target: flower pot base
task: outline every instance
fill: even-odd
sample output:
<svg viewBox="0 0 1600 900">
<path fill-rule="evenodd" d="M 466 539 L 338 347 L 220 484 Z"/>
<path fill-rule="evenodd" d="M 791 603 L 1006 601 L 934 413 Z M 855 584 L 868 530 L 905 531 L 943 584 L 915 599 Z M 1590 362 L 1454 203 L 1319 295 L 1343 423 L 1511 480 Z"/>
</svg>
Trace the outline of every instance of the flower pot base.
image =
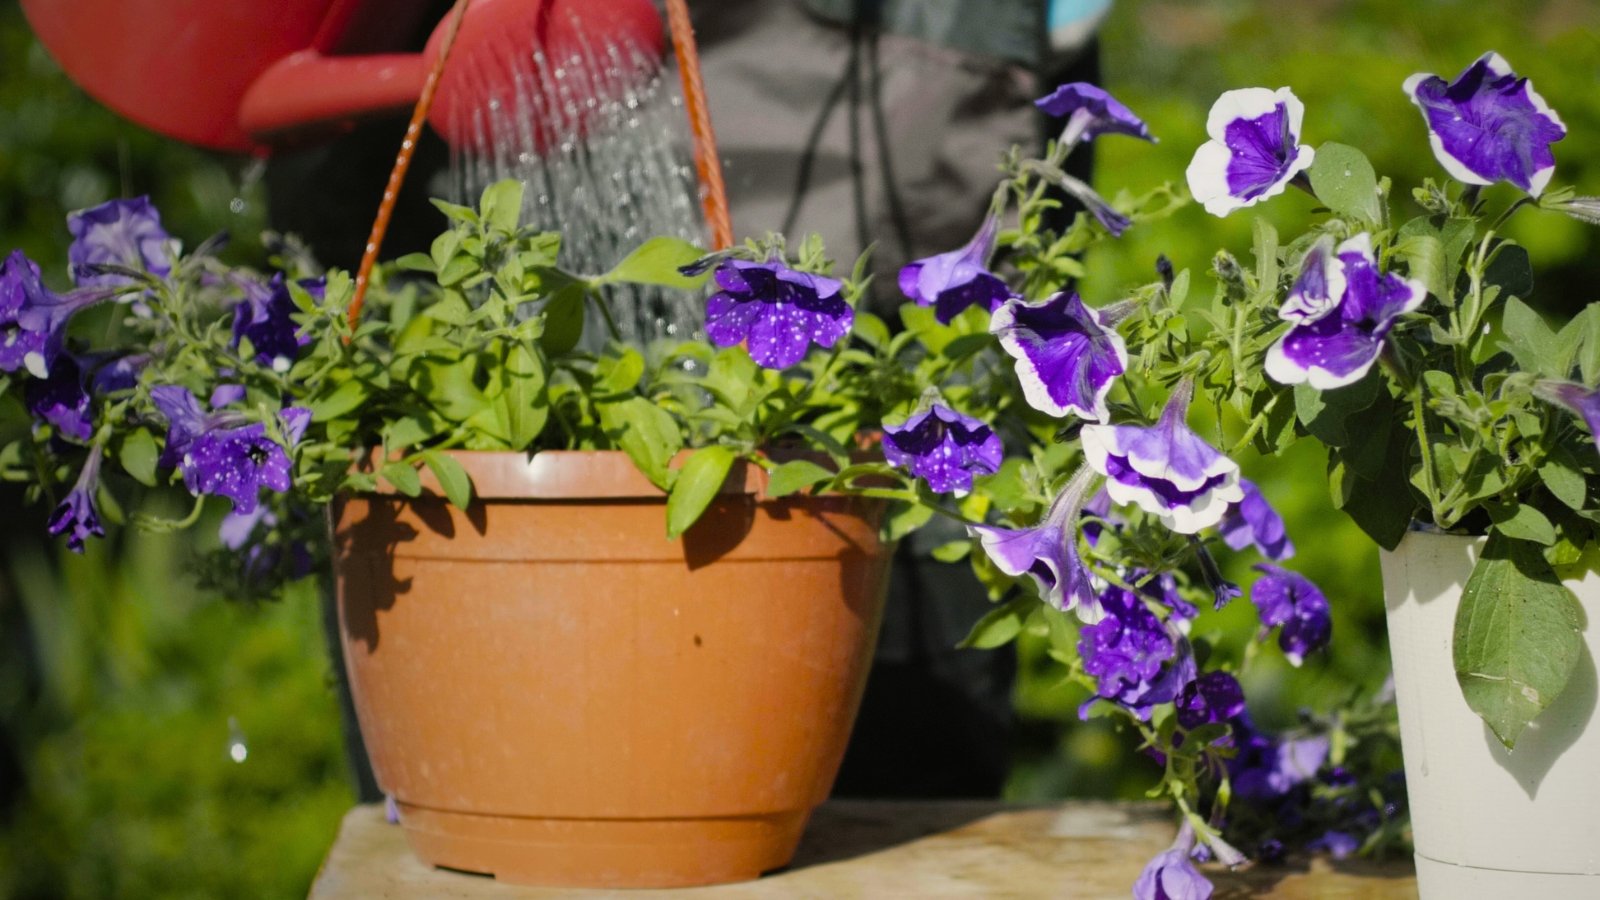
<svg viewBox="0 0 1600 900">
<path fill-rule="evenodd" d="M 434 810 L 400 804 L 401 817 L 408 843 L 417 856 L 431 865 L 494 876 L 497 880 L 513 884 L 586 888 L 683 887 L 747 881 L 788 863 L 795 851 L 810 810 L 775 813 L 767 816 L 679 819 L 569 819 L 493 816 Z"/>
<path fill-rule="evenodd" d="M 1419 893 L 1424 897 L 1438 897 L 1453 900 L 1504 900 L 1508 898 L 1538 898 L 1542 900 L 1590 900 L 1600 896 L 1600 875 L 1514 871 L 1464 866 L 1434 860 L 1417 853 L 1415 859 Z"/>
</svg>

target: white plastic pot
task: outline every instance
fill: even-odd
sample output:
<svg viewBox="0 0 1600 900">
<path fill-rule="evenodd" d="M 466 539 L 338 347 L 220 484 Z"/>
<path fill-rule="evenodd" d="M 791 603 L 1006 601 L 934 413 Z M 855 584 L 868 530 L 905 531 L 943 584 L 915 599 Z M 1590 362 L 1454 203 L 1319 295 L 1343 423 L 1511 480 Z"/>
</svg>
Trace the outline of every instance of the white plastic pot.
<svg viewBox="0 0 1600 900">
<path fill-rule="evenodd" d="M 1595 659 L 1600 656 L 1600 627 L 1585 623 L 1586 650 L 1566 690 L 1527 728 L 1509 752 L 1466 704 L 1453 672 L 1452 638 L 1457 606 L 1484 539 L 1413 532 L 1381 560 L 1409 798 L 1412 812 L 1419 890 L 1423 900 L 1595 900 L 1600 897 L 1600 722 Z M 1600 574 L 1590 571 L 1581 582 L 1568 582 L 1590 618 L 1600 614 Z"/>
</svg>

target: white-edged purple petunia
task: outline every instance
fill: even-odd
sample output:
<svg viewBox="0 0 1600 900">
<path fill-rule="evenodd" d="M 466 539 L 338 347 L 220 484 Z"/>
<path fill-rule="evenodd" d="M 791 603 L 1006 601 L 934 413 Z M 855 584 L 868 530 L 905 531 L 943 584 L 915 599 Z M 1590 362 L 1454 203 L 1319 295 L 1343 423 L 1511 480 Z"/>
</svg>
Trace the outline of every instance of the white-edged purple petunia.
<svg viewBox="0 0 1600 900">
<path fill-rule="evenodd" d="M 128 276 L 113 272 L 100 272 L 96 267 L 102 265 L 114 265 L 163 277 L 170 273 L 174 256 L 174 243 L 162 226 L 159 214 L 146 195 L 127 199 L 114 199 L 93 207 L 68 213 L 67 226 L 73 237 L 68 253 L 74 283 L 81 287 L 114 288 L 132 282 Z"/>
<path fill-rule="evenodd" d="M 1169 529 L 1182 534 L 1194 534 L 1219 522 L 1231 504 L 1243 500 L 1239 466 L 1200 438 L 1184 423 L 1193 385 L 1186 381 L 1175 391 L 1155 426 L 1088 425 L 1081 432 L 1082 449 L 1090 466 L 1107 477 L 1106 489 L 1117 504 L 1134 504 L 1158 517 Z"/>
<path fill-rule="evenodd" d="M 1197 150 L 1185 174 L 1192 195 L 1210 213 L 1219 217 L 1281 193 L 1294 177 L 1311 166 L 1314 158 L 1313 148 L 1299 144 L 1304 106 L 1287 86 L 1274 91 L 1263 88 L 1248 88 L 1224 92 L 1212 106 L 1207 121 L 1208 141 Z"/>
<path fill-rule="evenodd" d="M 1337 264 L 1334 252 L 1334 238 L 1330 235 L 1324 235 L 1315 242 L 1302 259 L 1300 272 L 1279 312 L 1280 318 L 1301 324 L 1308 324 L 1322 318 L 1335 309 L 1346 288 L 1343 266 Z"/>
<path fill-rule="evenodd" d="M 935 493 L 970 492 L 975 475 L 996 473 L 1002 460 L 1003 448 L 999 437 L 986 423 L 955 411 L 939 402 L 931 402 L 916 411 L 902 423 L 895 425 L 885 423 L 882 445 L 886 460 L 891 464 L 925 480 Z"/>
<path fill-rule="evenodd" d="M 99 476 L 104 447 L 97 442 L 92 447 L 74 486 L 52 513 L 47 523 L 47 531 L 53 535 L 65 534 L 68 549 L 81 554 L 89 537 L 104 537 L 104 531 L 99 516 L 95 497 L 99 487 Z"/>
<path fill-rule="evenodd" d="M 937 320 L 948 325 L 959 313 L 972 306 L 979 305 L 991 312 L 1013 295 L 1006 283 L 987 268 L 994 250 L 999 227 L 999 216 L 988 215 L 973 238 L 962 248 L 911 262 L 899 270 L 898 285 L 903 294 L 920 306 L 933 306 Z"/>
<path fill-rule="evenodd" d="M 1094 703 L 1102 699 L 1120 705 L 1144 721 L 1149 721 L 1156 706 L 1173 702 L 1183 687 L 1197 676 L 1192 649 L 1174 622 L 1164 621 L 1150 609 L 1141 594 L 1112 584 L 1097 596 L 1098 620 L 1081 628 L 1078 646 L 1085 673 L 1096 679 L 1096 694 L 1080 706 L 1080 718 L 1084 718 Z"/>
<path fill-rule="evenodd" d="M 1196 839 L 1192 824 L 1185 820 L 1173 845 L 1150 860 L 1140 874 L 1133 887 L 1133 897 L 1137 900 L 1207 900 L 1212 896 L 1213 886 L 1197 869 L 1191 858 L 1195 848 Z"/>
<path fill-rule="evenodd" d="M 1036 107 L 1051 116 L 1069 118 L 1063 133 L 1063 143 L 1074 144 L 1080 140 L 1092 140 L 1102 134 L 1124 134 L 1152 142 L 1156 141 L 1145 122 L 1127 107 L 1102 88 L 1085 82 L 1075 82 L 1060 85 L 1051 93 L 1034 101 Z"/>
<path fill-rule="evenodd" d="M 1327 599 L 1316 585 L 1301 574 L 1267 563 L 1261 563 L 1253 567 L 1264 574 L 1252 586 L 1251 599 L 1259 611 L 1264 633 L 1280 627 L 1279 644 L 1291 665 L 1299 666 L 1306 655 L 1326 646 L 1331 636 L 1331 613 Z"/>
<path fill-rule="evenodd" d="M 1014 529 L 983 525 L 968 525 L 968 534 L 978 539 L 987 557 L 1003 572 L 1014 577 L 1027 576 L 1033 580 L 1043 601 L 1062 612 L 1077 608 L 1080 618 L 1098 618 L 1098 602 L 1091 572 L 1083 563 L 1077 549 L 1079 517 L 1087 498 L 1087 490 L 1094 482 L 1094 473 L 1085 467 L 1076 474 L 1055 498 L 1043 520 L 1034 526 Z"/>
<path fill-rule="evenodd" d="M 1128 364 L 1126 345 L 1115 329 L 1114 316 L 1106 310 L 1087 307 L 1075 291 L 1064 291 L 1034 305 L 1019 299 L 1008 300 L 991 318 L 991 332 L 998 336 L 1001 347 L 1016 360 L 1015 369 L 1029 406 L 1056 417 L 1073 415 L 1095 422 L 1105 422 L 1110 415 L 1105 400 L 1115 380 L 1126 371 Z"/>
<path fill-rule="evenodd" d="M 1488 51 L 1449 82 L 1431 73 L 1415 73 L 1404 82 L 1403 89 L 1424 115 L 1434 156 L 1452 177 L 1467 184 L 1485 185 L 1504 180 L 1537 197 L 1543 192 L 1553 174 L 1555 163 L 1550 145 L 1566 136 L 1564 123 L 1526 79 L 1518 77 L 1500 54 Z"/>
<path fill-rule="evenodd" d="M 1384 341 L 1398 317 L 1419 307 L 1427 296 L 1422 282 L 1379 271 L 1369 235 L 1363 232 L 1343 242 L 1333 256 L 1325 258 L 1308 254 L 1307 266 L 1326 266 L 1325 280 L 1331 290 L 1335 285 L 1342 288 L 1332 307 L 1308 322 L 1297 307 L 1286 317 L 1295 323 L 1269 349 L 1263 365 L 1267 375 L 1282 384 L 1305 384 L 1322 391 L 1353 384 L 1365 376 L 1382 352 Z"/>
<path fill-rule="evenodd" d="M 802 360 L 812 343 L 828 349 L 849 332 L 854 320 L 854 311 L 841 296 L 842 283 L 832 278 L 793 270 L 777 259 L 762 263 L 729 258 L 718 265 L 713 275 L 720 290 L 708 298 L 705 325 L 706 335 L 716 347 L 730 347 L 745 341 L 750 357 L 763 368 L 784 369 Z"/>
<path fill-rule="evenodd" d="M 1296 551 L 1288 535 L 1283 519 L 1266 500 L 1256 484 L 1241 477 L 1240 482 L 1243 498 L 1229 507 L 1228 511 L 1219 525 L 1219 532 L 1227 546 L 1236 551 L 1252 545 L 1266 558 L 1279 561 L 1292 557 Z"/>
</svg>

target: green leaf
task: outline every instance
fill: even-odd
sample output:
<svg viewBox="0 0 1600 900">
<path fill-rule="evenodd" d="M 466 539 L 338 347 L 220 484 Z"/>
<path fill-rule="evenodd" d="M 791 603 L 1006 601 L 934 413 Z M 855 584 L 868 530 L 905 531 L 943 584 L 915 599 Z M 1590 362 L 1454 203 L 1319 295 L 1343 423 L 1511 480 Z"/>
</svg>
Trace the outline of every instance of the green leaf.
<svg viewBox="0 0 1600 900">
<path fill-rule="evenodd" d="M 1380 217 L 1380 208 L 1375 171 L 1365 156 L 1357 149 L 1341 144 L 1329 142 L 1317 148 L 1314 161 L 1308 173 L 1314 191 L 1318 199 L 1336 214 L 1369 223 L 1377 223 Z"/>
<path fill-rule="evenodd" d="M 699 248 L 679 238 L 661 236 L 650 239 L 630 253 L 610 271 L 595 279 L 596 283 L 622 282 L 659 285 L 682 289 L 695 289 L 709 277 L 709 272 L 692 277 L 681 274 L 679 269 L 699 260 L 705 253 Z"/>
<path fill-rule="evenodd" d="M 368 392 L 366 386 L 361 382 L 351 378 L 338 384 L 334 390 L 320 398 L 312 401 L 309 406 L 315 422 L 324 422 L 340 417 L 362 405 L 367 400 Z"/>
<path fill-rule="evenodd" d="M 478 213 L 470 207 L 445 201 L 437 198 L 430 198 L 430 202 L 438 209 L 453 223 L 467 223 L 475 225 L 479 222 Z"/>
<path fill-rule="evenodd" d="M 992 609 L 979 620 L 957 646 L 961 648 L 991 649 L 1003 646 L 1016 638 L 1021 632 L 1025 620 L 1039 604 L 1039 600 L 1031 595 L 1022 595 Z"/>
<path fill-rule="evenodd" d="M 124 438 L 120 449 L 119 458 L 122 468 L 134 479 L 147 486 L 153 486 L 157 484 L 156 472 L 159 453 L 154 437 L 146 430 L 141 428 L 133 431 Z"/>
<path fill-rule="evenodd" d="M 408 253 L 395 260 L 395 265 L 403 270 L 433 273 L 437 271 L 437 267 L 430 255 L 422 253 Z"/>
<path fill-rule="evenodd" d="M 667 534 L 669 539 L 677 538 L 697 521 L 720 490 L 737 456 L 730 447 L 715 445 L 695 451 L 683 465 L 676 478 L 667 502 Z"/>
<path fill-rule="evenodd" d="M 864 311 L 858 311 L 855 317 L 854 334 L 870 346 L 877 349 L 887 346 L 891 338 L 890 331 L 882 319 L 875 315 Z"/>
<path fill-rule="evenodd" d="M 422 456 L 423 461 L 431 471 L 452 504 L 464 510 L 469 506 L 473 493 L 470 479 L 461 463 L 451 455 L 437 451 L 427 451 Z"/>
<path fill-rule="evenodd" d="M 410 497 L 420 496 L 421 491 L 421 484 L 420 477 L 413 465 L 403 462 L 397 461 L 386 464 L 380 471 L 381 476 L 403 494 Z"/>
<path fill-rule="evenodd" d="M 598 380 L 596 386 L 597 393 L 604 394 L 631 393 L 637 386 L 645 370 L 645 360 L 639 352 L 630 348 L 625 348 L 620 356 L 603 358 L 597 368 Z"/>
<path fill-rule="evenodd" d="M 668 467 L 672 458 L 682 447 L 682 435 L 677 421 L 670 412 L 642 397 L 635 396 L 621 402 L 596 404 L 601 427 L 632 460 L 637 468 L 659 488 L 667 490 L 671 487 L 673 474 Z"/>
<path fill-rule="evenodd" d="M 577 345 L 582 335 L 585 317 L 584 288 L 582 283 L 574 282 L 559 289 L 544 305 L 545 329 L 540 341 L 546 354 L 552 356 L 565 355 Z"/>
<path fill-rule="evenodd" d="M 1327 391 L 1318 390 L 1307 384 L 1297 385 L 1294 390 L 1295 409 L 1298 417 L 1309 433 L 1325 443 L 1335 447 L 1348 446 L 1354 439 L 1348 426 L 1349 420 L 1374 403 L 1382 384 L 1382 376 L 1375 370 L 1355 384 Z"/>
<path fill-rule="evenodd" d="M 1523 370 L 1554 378 L 1565 378 L 1569 364 L 1562 363 L 1559 340 L 1556 333 L 1534 309 L 1515 296 L 1511 296 L 1505 304 L 1502 324 L 1507 340 L 1507 348 Z"/>
<path fill-rule="evenodd" d="M 503 412 L 506 434 L 513 449 L 520 450 L 530 448 L 538 438 L 543 429 L 549 414 L 549 404 L 546 389 L 547 380 L 543 360 L 531 344 L 519 344 L 512 347 L 506 358 L 504 389 L 496 399 L 496 404 Z"/>
<path fill-rule="evenodd" d="M 1501 296 L 1526 297 L 1530 295 L 1534 284 L 1532 266 L 1527 250 L 1522 246 L 1515 244 L 1507 244 L 1500 247 L 1484 273 L 1485 284 L 1498 285 L 1501 289 Z"/>
<path fill-rule="evenodd" d="M 1571 509 L 1578 511 L 1584 509 L 1587 499 L 1587 483 L 1576 462 L 1565 448 L 1557 448 L 1545 461 L 1538 470 L 1539 477 L 1551 494 Z"/>
<path fill-rule="evenodd" d="M 480 207 L 483 223 L 494 229 L 505 232 L 515 232 L 521 214 L 524 191 L 524 186 L 520 180 L 507 178 L 490 185 L 481 194 Z"/>
<path fill-rule="evenodd" d="M 1573 593 L 1561 584 L 1552 569 L 1533 545 L 1492 534 L 1464 589 L 1455 623 L 1453 653 L 1456 676 L 1468 704 L 1490 727 L 1507 748 L 1513 748 L 1522 731 L 1564 691 L 1582 653 L 1582 609 Z"/>
<path fill-rule="evenodd" d="M 955 563 L 967 557 L 972 552 L 972 540 L 959 539 L 948 542 L 933 549 L 930 554 L 935 560 L 944 563 Z"/>
<path fill-rule="evenodd" d="M 897 541 L 928 523 L 934 517 L 934 510 L 919 503 L 896 502 L 892 503 L 881 528 L 884 540 L 891 543 Z"/>
<path fill-rule="evenodd" d="M 832 479 L 835 473 L 810 460 L 798 459 L 783 463 L 769 472 L 766 495 L 771 498 L 782 497 L 800 490 Z"/>
<path fill-rule="evenodd" d="M 463 296 L 458 291 L 446 291 L 440 299 L 423 310 L 423 315 L 438 322 L 449 325 L 465 325 L 472 315 L 472 309 Z"/>
<path fill-rule="evenodd" d="M 1531 504 L 1485 504 L 1497 532 L 1508 538 L 1524 541 L 1529 541 L 1545 546 L 1556 544 L 1557 534 L 1554 526 L 1547 517 Z"/>
</svg>

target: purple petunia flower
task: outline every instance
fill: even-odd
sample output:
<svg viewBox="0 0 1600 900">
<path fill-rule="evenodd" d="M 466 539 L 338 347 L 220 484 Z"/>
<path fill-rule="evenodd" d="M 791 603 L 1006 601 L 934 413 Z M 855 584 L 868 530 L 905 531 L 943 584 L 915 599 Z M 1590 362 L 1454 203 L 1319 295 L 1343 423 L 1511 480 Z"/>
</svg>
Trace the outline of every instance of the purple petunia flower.
<svg viewBox="0 0 1600 900">
<path fill-rule="evenodd" d="M 1327 760 L 1330 749 L 1330 739 L 1325 735 L 1281 740 L 1259 732 L 1245 713 L 1231 721 L 1237 754 L 1225 762 L 1236 798 L 1253 803 L 1268 804 L 1281 800 L 1295 788 L 1313 779 Z"/>
<path fill-rule="evenodd" d="M 266 543 L 258 531 L 267 532 L 279 525 L 278 517 L 264 504 L 259 504 L 253 511 L 245 513 L 232 511 L 225 516 L 219 527 L 219 537 L 225 547 L 241 554 L 241 572 L 246 581 L 264 581 L 279 569 L 288 552 L 288 576 L 298 578 L 310 573 L 313 563 L 309 549 L 302 543 L 296 542 L 286 546 L 280 543 Z"/>
<path fill-rule="evenodd" d="M 1128 358 L 1125 343 L 1115 329 L 1115 311 L 1087 307 L 1075 291 L 1065 291 L 1035 305 L 1018 299 L 1008 300 L 991 318 L 991 332 L 998 336 L 1001 347 L 1016 360 L 1015 369 L 1027 401 L 1032 407 L 1052 416 L 1073 415 L 1099 423 L 1109 419 L 1106 398 L 1116 378 L 1127 370 Z"/>
<path fill-rule="evenodd" d="M 1427 294 L 1421 281 L 1404 279 L 1394 273 L 1380 273 L 1369 235 L 1361 233 L 1342 243 L 1333 257 L 1307 256 L 1307 266 L 1323 265 L 1327 284 L 1343 288 L 1332 305 L 1317 318 L 1306 321 L 1299 304 L 1285 317 L 1296 323 L 1270 347 L 1263 364 L 1267 375 L 1283 384 L 1307 383 L 1319 390 L 1328 390 L 1352 384 L 1364 377 L 1381 355 L 1385 338 L 1399 316 L 1420 307 Z"/>
<path fill-rule="evenodd" d="M 1185 380 L 1173 394 L 1156 425 L 1150 427 L 1099 425 L 1084 426 L 1081 436 L 1082 449 L 1091 467 L 1107 477 L 1106 488 L 1117 504 L 1134 504 L 1158 517 L 1170 530 L 1189 535 L 1219 523 L 1229 505 L 1243 499 L 1238 465 L 1200 439 L 1184 422 L 1193 386 Z"/>
<path fill-rule="evenodd" d="M 1000 218 L 992 214 L 987 216 L 979 230 L 963 248 L 912 262 L 903 267 L 899 273 L 898 284 L 903 294 L 921 306 L 933 306 L 938 321 L 948 324 L 961 312 L 975 304 L 992 311 L 1013 295 L 1006 284 L 988 269 L 989 260 L 994 251 Z"/>
<path fill-rule="evenodd" d="M 159 213 L 145 196 L 128 199 L 115 199 L 91 208 L 69 213 L 66 224 L 74 239 L 68 251 L 74 283 L 81 287 L 120 288 L 132 282 L 132 278 L 121 274 L 96 271 L 95 265 L 114 265 L 144 271 L 164 277 L 170 273 L 174 257 L 172 240 L 162 226 Z"/>
<path fill-rule="evenodd" d="M 281 493 L 290 489 L 290 461 L 286 450 L 297 444 L 310 420 L 310 411 L 299 407 L 285 409 L 278 415 L 285 441 L 282 445 L 267 435 L 264 422 L 247 423 L 236 413 L 204 413 L 192 393 L 180 386 L 164 385 L 151 389 L 152 400 L 168 421 L 169 431 L 160 465 L 177 467 L 182 472 L 186 486 L 194 495 L 213 494 L 230 498 L 235 514 L 245 515 L 255 512 L 262 487 Z"/>
<path fill-rule="evenodd" d="M 729 259 L 717 266 L 714 276 L 720 290 L 707 300 L 705 331 L 717 347 L 729 347 L 745 341 L 751 358 L 764 368 L 782 369 L 801 361 L 812 343 L 828 349 L 851 330 L 855 313 L 840 295 L 842 284 L 837 280 L 791 269 L 776 259 L 763 263 Z"/>
<path fill-rule="evenodd" d="M 104 448 L 96 443 L 91 449 L 74 487 L 52 513 L 47 523 L 47 531 L 53 535 L 65 534 L 68 549 L 82 554 L 88 537 L 104 537 L 104 530 L 99 518 L 95 498 L 99 485 L 99 474 Z"/>
<path fill-rule="evenodd" d="M 1361 841 L 1348 832 L 1330 829 L 1307 844 L 1307 849 L 1314 852 L 1325 850 L 1336 860 L 1343 860 L 1355 853 L 1361 845 Z"/>
<path fill-rule="evenodd" d="M 39 268 L 18 249 L 0 263 L 0 371 L 13 372 L 23 368 L 36 378 L 49 378 L 51 367 L 63 350 L 66 324 L 77 311 L 108 298 L 111 294 L 101 291 L 76 291 L 60 296 L 42 285 Z"/>
<path fill-rule="evenodd" d="M 1292 557 L 1296 551 L 1288 535 L 1283 519 L 1268 503 L 1256 484 L 1241 477 L 1240 482 L 1243 498 L 1229 507 L 1227 513 L 1219 524 L 1219 531 L 1226 545 L 1237 552 L 1253 544 L 1262 555 L 1272 560 L 1279 561 Z"/>
<path fill-rule="evenodd" d="M 1552 177 L 1555 161 L 1549 145 L 1566 137 L 1566 126 L 1525 78 L 1518 78 L 1501 55 L 1489 51 L 1463 70 L 1452 83 L 1430 73 L 1415 73 L 1404 82 L 1403 89 L 1424 115 L 1434 156 L 1452 177 L 1467 184 L 1487 185 L 1504 179 L 1537 198 Z"/>
<path fill-rule="evenodd" d="M 70 354 L 63 354 L 56 362 L 47 378 L 29 381 L 25 386 L 24 397 L 28 410 L 33 417 L 54 426 L 59 436 L 82 443 L 88 443 L 93 433 L 92 399 L 85 385 L 86 378 L 81 366 Z"/>
<path fill-rule="evenodd" d="M 1171 848 L 1155 856 L 1142 871 L 1133 888 L 1134 900 L 1207 900 L 1212 896 L 1213 886 L 1199 871 L 1190 859 L 1196 844 L 1193 826 L 1185 819 Z"/>
<path fill-rule="evenodd" d="M 998 470 L 1003 454 L 1000 438 L 983 422 L 959 413 L 938 402 L 934 402 L 914 413 L 900 425 L 884 425 L 883 449 L 887 462 L 926 480 L 930 489 L 938 493 L 971 491 L 974 474 L 992 474 Z"/>
<path fill-rule="evenodd" d="M 242 339 L 248 339 L 255 353 L 257 361 L 279 372 L 287 372 L 301 349 L 311 342 L 311 336 L 300 332 L 292 317 L 297 310 L 281 272 L 265 284 L 252 281 L 243 283 L 245 297 L 235 309 L 232 346 L 238 348 Z M 324 278 L 300 280 L 299 285 L 320 303 L 326 290 Z"/>
<path fill-rule="evenodd" d="M 1109 700 L 1122 706 L 1147 722 L 1156 706 L 1174 701 L 1183 685 L 1196 678 L 1195 663 L 1187 641 L 1152 612 L 1139 594 L 1111 584 L 1097 598 L 1102 619 L 1081 629 L 1078 649 L 1086 673 L 1096 678 L 1096 695 L 1080 707 L 1080 716 L 1086 716 L 1088 710 L 1097 700 Z"/>
<path fill-rule="evenodd" d="M 1199 147 L 1186 172 L 1187 181 L 1194 199 L 1202 203 L 1208 212 L 1219 217 L 1281 193 L 1294 177 L 1311 166 L 1314 158 L 1313 148 L 1299 144 L 1304 107 L 1287 87 L 1272 91 L 1261 87 L 1228 91 L 1220 96 L 1208 114 L 1207 132 L 1211 140 Z"/>
<path fill-rule="evenodd" d="M 1254 567 L 1263 574 L 1252 587 L 1251 598 L 1259 612 L 1265 632 L 1280 626 L 1279 644 L 1290 664 L 1299 666 L 1306 655 L 1327 645 L 1331 635 L 1331 615 L 1328 601 L 1317 586 L 1302 575 L 1264 562 Z"/>
<path fill-rule="evenodd" d="M 1193 730 L 1207 724 L 1230 721 L 1245 711 L 1245 700 L 1242 688 L 1234 676 L 1224 671 L 1214 671 L 1203 674 L 1183 687 L 1176 700 L 1175 706 L 1178 723 L 1185 729 Z"/>
<path fill-rule="evenodd" d="M 1034 101 L 1036 107 L 1053 117 L 1070 117 L 1062 138 L 1062 144 L 1074 145 L 1080 140 L 1091 140 L 1103 134 L 1124 134 L 1152 142 L 1156 141 L 1144 121 L 1100 87 L 1084 82 L 1062 84 L 1050 94 Z"/>
<path fill-rule="evenodd" d="M 1093 472 L 1082 468 L 1056 497 L 1043 520 L 1032 527 L 1012 529 L 982 525 L 968 525 L 968 534 L 978 539 L 986 555 L 1003 572 L 1014 577 L 1028 576 L 1035 582 L 1041 599 L 1058 610 L 1065 611 L 1077 608 L 1080 618 L 1097 616 L 1097 599 L 1090 572 L 1078 555 L 1076 527 L 1088 487 L 1093 483 Z"/>
<path fill-rule="evenodd" d="M 1562 406 L 1581 417 L 1590 431 L 1598 449 L 1600 449 L 1600 391 L 1592 391 L 1579 384 L 1564 382 L 1542 381 L 1535 386 L 1535 393 L 1546 400 Z"/>
</svg>

